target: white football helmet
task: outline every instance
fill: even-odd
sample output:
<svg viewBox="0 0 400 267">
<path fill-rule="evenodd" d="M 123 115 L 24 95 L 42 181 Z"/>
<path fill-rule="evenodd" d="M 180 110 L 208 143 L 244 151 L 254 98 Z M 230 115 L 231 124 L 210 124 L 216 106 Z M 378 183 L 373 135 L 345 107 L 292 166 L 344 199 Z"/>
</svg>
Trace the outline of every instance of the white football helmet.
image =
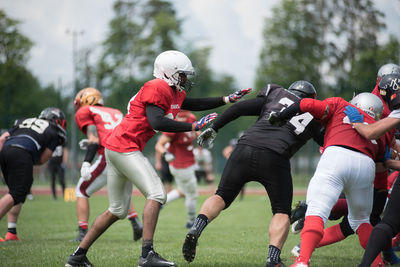
<svg viewBox="0 0 400 267">
<path fill-rule="evenodd" d="M 382 114 L 383 110 L 383 104 L 380 98 L 374 94 L 365 92 L 366 93 L 361 93 L 355 96 L 350 102 L 353 105 L 361 109 L 365 112 L 370 116 L 376 120 L 379 120 Z"/>
<path fill-rule="evenodd" d="M 380 67 L 378 71 L 377 77 L 378 81 L 380 81 L 382 77 L 389 74 L 396 73 L 400 74 L 400 66 L 397 65 L 393 63 L 389 63 Z"/>
<path fill-rule="evenodd" d="M 188 75 L 195 75 L 194 69 L 190 60 L 184 53 L 174 50 L 168 50 L 158 55 L 154 63 L 154 67 L 153 76 L 157 78 L 161 79 L 167 82 L 171 86 L 175 86 L 179 90 L 189 90 L 192 84 L 187 78 Z"/>
</svg>

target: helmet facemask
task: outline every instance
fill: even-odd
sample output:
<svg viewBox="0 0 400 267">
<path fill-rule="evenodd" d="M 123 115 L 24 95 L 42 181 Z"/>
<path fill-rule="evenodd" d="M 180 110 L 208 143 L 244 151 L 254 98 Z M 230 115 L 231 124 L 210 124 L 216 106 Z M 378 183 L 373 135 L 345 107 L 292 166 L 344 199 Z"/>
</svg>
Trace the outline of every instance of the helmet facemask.
<svg viewBox="0 0 400 267">
<path fill-rule="evenodd" d="M 189 71 L 178 71 L 171 76 L 171 80 L 173 80 L 177 89 L 180 91 L 186 90 L 184 91 L 188 92 L 190 90 L 194 83 L 192 82 L 188 79 L 188 75 L 192 75 L 193 73 Z"/>
</svg>

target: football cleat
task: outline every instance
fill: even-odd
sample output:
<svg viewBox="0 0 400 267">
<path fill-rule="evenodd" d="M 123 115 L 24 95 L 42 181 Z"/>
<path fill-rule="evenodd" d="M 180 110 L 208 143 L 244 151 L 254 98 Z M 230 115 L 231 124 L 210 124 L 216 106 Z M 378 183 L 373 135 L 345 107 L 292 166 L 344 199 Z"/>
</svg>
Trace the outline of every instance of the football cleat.
<svg viewBox="0 0 400 267">
<path fill-rule="evenodd" d="M 7 232 L 5 237 L 5 241 L 18 241 L 20 240 L 17 235 L 18 234 L 12 234 L 14 233 Z"/>
<path fill-rule="evenodd" d="M 297 234 L 300 233 L 304 226 L 305 217 L 304 219 L 304 217 L 294 222 L 291 227 L 291 230 L 293 234 Z"/>
<path fill-rule="evenodd" d="M 145 267 L 149 266 L 154 267 L 161 267 L 176 266 L 178 265 L 174 262 L 171 262 L 163 258 L 154 251 L 150 251 L 147 256 L 146 258 L 140 257 L 138 263 L 138 267 Z"/>
<path fill-rule="evenodd" d="M 266 263 L 266 267 L 285 267 L 285 266 L 282 262 L 280 258 L 279 261 L 280 262 L 272 262 L 270 258 L 267 258 Z"/>
<path fill-rule="evenodd" d="M 138 217 L 137 217 L 130 219 L 133 230 L 133 240 L 136 241 L 140 239 L 141 239 L 142 235 L 143 229 L 142 223 L 140 221 Z"/>
<path fill-rule="evenodd" d="M 297 258 L 298 256 L 299 258 L 300 252 L 300 243 L 298 244 L 292 248 L 291 253 L 291 254 Z"/>
<path fill-rule="evenodd" d="M 182 249 L 183 256 L 185 260 L 189 263 L 193 261 L 195 257 L 196 252 L 196 248 L 197 244 L 198 236 L 196 229 L 191 229 L 186 236 Z"/>
<path fill-rule="evenodd" d="M 307 209 L 307 205 L 305 201 L 303 200 L 297 203 L 294 209 L 292 209 L 291 214 L 291 218 L 290 223 L 292 224 L 296 221 L 304 217 Z"/>
<path fill-rule="evenodd" d="M 94 266 L 87 258 L 85 254 L 81 254 L 83 255 L 70 255 L 65 266 L 68 267 L 92 267 Z"/>
<path fill-rule="evenodd" d="M 6 241 L 2 238 L 0 238 L 0 242 L 4 242 Z"/>
<path fill-rule="evenodd" d="M 78 228 L 79 232 L 77 237 L 71 241 L 81 242 L 84 238 L 88 231 L 88 229 L 80 228 Z"/>
<path fill-rule="evenodd" d="M 309 263 L 307 262 L 301 261 L 300 258 L 297 258 L 295 262 L 289 267 L 309 267 Z"/>
</svg>

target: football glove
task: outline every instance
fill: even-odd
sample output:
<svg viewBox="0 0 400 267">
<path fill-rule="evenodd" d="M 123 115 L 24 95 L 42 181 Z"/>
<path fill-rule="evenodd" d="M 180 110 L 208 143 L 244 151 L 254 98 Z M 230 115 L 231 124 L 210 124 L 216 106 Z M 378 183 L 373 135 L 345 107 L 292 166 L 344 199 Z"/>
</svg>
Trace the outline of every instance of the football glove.
<svg viewBox="0 0 400 267">
<path fill-rule="evenodd" d="M 349 105 L 345 108 L 344 112 L 347 116 L 349 119 L 351 123 L 362 123 L 363 121 L 363 115 L 357 110 L 358 109 Z"/>
<path fill-rule="evenodd" d="M 175 158 L 174 154 L 173 154 L 169 152 L 165 152 L 164 155 L 164 159 L 168 162 L 170 162 L 174 160 Z"/>
<path fill-rule="evenodd" d="M 389 149 L 389 146 L 386 146 L 384 154 L 384 162 L 388 160 L 392 159 L 392 155 L 393 151 L 390 147 Z"/>
<path fill-rule="evenodd" d="M 87 150 L 89 144 L 89 140 L 87 139 L 83 139 L 79 141 L 79 145 L 80 149 L 85 150 Z"/>
<path fill-rule="evenodd" d="M 89 181 L 91 177 L 91 172 L 90 167 L 91 169 L 91 164 L 89 162 L 85 161 L 82 164 L 80 172 L 81 172 L 81 176 L 84 180 L 85 181 Z"/>
<path fill-rule="evenodd" d="M 212 128 L 208 128 L 199 135 L 197 139 L 197 142 L 200 146 L 205 147 L 210 149 L 213 147 L 213 143 L 217 135 L 217 132 Z"/>
<path fill-rule="evenodd" d="M 192 125 L 192 130 L 198 131 L 199 130 L 206 126 L 209 123 L 213 121 L 217 117 L 217 113 L 212 113 L 203 117 L 199 120 L 194 122 Z"/>
<path fill-rule="evenodd" d="M 252 91 L 252 88 L 248 88 L 246 89 L 240 89 L 231 94 L 227 97 L 227 101 L 225 101 L 226 103 L 231 102 L 229 103 L 233 103 L 237 101 L 243 97 L 248 94 Z"/>
</svg>

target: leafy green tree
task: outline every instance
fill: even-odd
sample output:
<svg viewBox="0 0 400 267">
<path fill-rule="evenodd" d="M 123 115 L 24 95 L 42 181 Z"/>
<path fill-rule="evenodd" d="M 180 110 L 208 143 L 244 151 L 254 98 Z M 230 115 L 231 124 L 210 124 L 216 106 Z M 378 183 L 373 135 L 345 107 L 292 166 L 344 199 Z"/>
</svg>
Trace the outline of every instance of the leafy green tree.
<svg viewBox="0 0 400 267">
<path fill-rule="evenodd" d="M 0 88 L 3 90 L 0 90 L 0 128 L 9 128 L 15 119 L 23 116 L 38 115 L 41 109 L 41 103 L 34 98 L 40 94 L 40 85 L 37 79 L 24 66 L 28 58 L 29 52 L 33 44 L 27 37 L 20 33 L 18 28 L 20 21 L 9 18 L 3 10 L 0 10 Z"/>
<path fill-rule="evenodd" d="M 318 88 L 321 83 L 321 79 L 319 69 L 324 59 L 324 45 L 321 39 L 323 29 L 320 24 L 318 15 L 313 10 L 311 1 L 283 0 L 279 5 L 273 8 L 273 16 L 265 20 L 265 26 L 263 34 L 264 38 L 264 44 L 260 56 L 260 63 L 257 72 L 256 84 L 258 89 L 264 87 L 266 83 L 277 83 L 287 88 L 293 81 L 300 80 L 306 80 L 311 81 Z"/>
<path fill-rule="evenodd" d="M 357 69 L 365 69 L 365 65 L 353 65 L 359 63 L 368 64 L 369 71 L 362 73 L 364 79 L 373 81 L 374 77 L 367 79 L 367 74 L 375 73 L 371 77 L 376 76 L 375 71 L 370 71 L 377 68 L 378 58 L 366 61 L 365 54 L 380 50 L 378 42 L 378 34 L 385 26 L 382 20 L 383 14 L 376 9 L 373 2 L 369 0 L 354 1 L 350 0 L 337 0 L 333 1 L 319 0 L 283 0 L 274 8 L 273 16 L 266 20 L 264 34 L 265 44 L 260 57 L 260 66 L 257 73 L 257 85 L 266 80 L 280 83 L 285 86 L 289 85 L 294 80 L 303 79 L 311 81 L 317 88 L 320 97 L 334 96 L 343 96 L 348 97 L 354 86 L 359 87 L 365 84 L 349 84 L 348 81 L 353 78 Z M 330 80 L 330 86 L 325 82 Z M 363 54 L 365 59 L 360 60 Z"/>
</svg>

